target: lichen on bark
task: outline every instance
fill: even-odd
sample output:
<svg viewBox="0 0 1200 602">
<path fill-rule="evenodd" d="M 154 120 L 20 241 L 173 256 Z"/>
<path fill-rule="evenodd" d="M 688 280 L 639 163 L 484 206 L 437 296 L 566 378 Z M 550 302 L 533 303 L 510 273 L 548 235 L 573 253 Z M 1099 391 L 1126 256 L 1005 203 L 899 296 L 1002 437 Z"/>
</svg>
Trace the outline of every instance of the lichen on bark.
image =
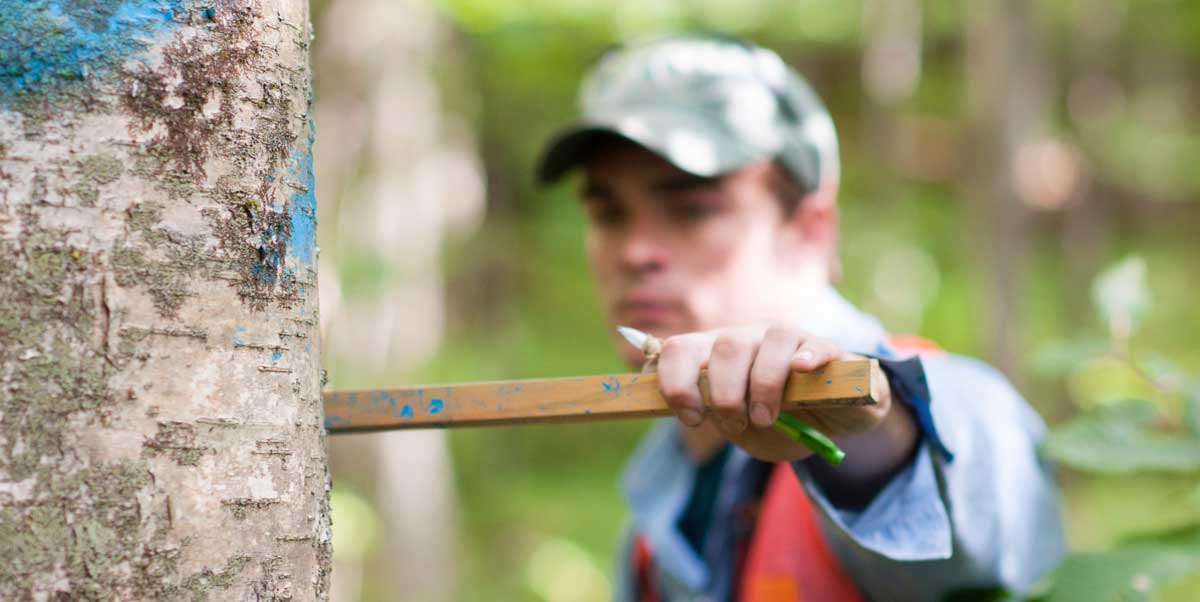
<svg viewBox="0 0 1200 602">
<path fill-rule="evenodd" d="M 280 187 L 311 189 L 310 181 L 298 182 L 279 177 L 299 136 L 291 124 L 300 108 L 295 101 L 297 89 L 307 94 L 306 70 L 284 70 L 280 81 L 256 80 L 252 114 L 247 115 L 244 106 L 239 117 L 253 121 L 254 128 L 237 128 L 239 97 L 248 94 L 240 77 L 257 66 L 266 51 L 257 34 L 260 17 L 252 3 L 224 3 L 204 16 L 207 24 L 197 36 L 166 44 L 158 65 L 136 67 L 125 72 L 125 91 L 121 96 L 121 106 L 131 118 L 132 133 L 155 133 L 146 143 L 137 162 L 139 173 L 156 179 L 164 191 L 176 196 L 190 193 L 191 184 L 216 175 L 214 195 L 222 201 L 222 209 L 208 212 L 207 219 L 221 242 L 218 259 L 237 272 L 238 278 L 228 278 L 244 301 L 261 310 L 270 301 L 293 303 L 309 278 L 307 273 L 296 274 L 284 261 L 293 238 L 293 212 L 312 212 L 305 203 L 276 203 Z M 146 266 L 129 265 L 134 270 L 173 275 L 158 277 L 176 282 L 159 282 L 157 302 L 161 311 L 170 312 L 187 289 L 178 285 L 178 279 L 187 280 L 199 266 L 185 266 L 171 260 Z M 204 162 L 214 150 L 233 165 L 235 173 L 207 174 Z M 297 155 L 311 157 L 311 140 L 307 149 Z"/>
</svg>

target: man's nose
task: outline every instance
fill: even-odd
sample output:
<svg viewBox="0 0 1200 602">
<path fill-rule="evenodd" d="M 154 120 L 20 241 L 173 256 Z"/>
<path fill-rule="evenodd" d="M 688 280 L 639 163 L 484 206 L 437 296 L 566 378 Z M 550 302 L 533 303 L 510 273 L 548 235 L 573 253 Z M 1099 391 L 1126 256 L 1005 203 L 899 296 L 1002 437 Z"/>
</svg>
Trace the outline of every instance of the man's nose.
<svg viewBox="0 0 1200 602">
<path fill-rule="evenodd" d="M 623 238 L 620 251 L 622 267 L 628 270 L 637 272 L 657 270 L 665 266 L 667 255 L 667 243 L 664 239 L 661 232 L 646 220 L 637 220 L 629 226 Z"/>
</svg>

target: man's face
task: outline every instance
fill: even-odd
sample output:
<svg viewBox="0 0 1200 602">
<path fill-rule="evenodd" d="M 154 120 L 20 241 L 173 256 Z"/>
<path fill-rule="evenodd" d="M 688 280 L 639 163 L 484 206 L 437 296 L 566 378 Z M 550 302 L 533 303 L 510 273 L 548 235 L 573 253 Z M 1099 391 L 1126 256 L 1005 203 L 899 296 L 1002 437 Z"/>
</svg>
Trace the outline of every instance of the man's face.
<svg viewBox="0 0 1200 602">
<path fill-rule="evenodd" d="M 786 319 L 787 304 L 779 299 L 793 289 L 817 249 L 805 239 L 802 213 L 787 216 L 769 183 L 774 167 L 767 160 L 717 178 L 702 178 L 686 173 L 640 146 L 615 140 L 598 149 L 584 165 L 585 177 L 581 195 L 588 215 L 586 251 L 608 323 L 632 326 L 661 337 L 770 319 Z M 623 355 L 634 366 L 641 362 L 640 353 L 628 345 L 619 345 Z"/>
</svg>

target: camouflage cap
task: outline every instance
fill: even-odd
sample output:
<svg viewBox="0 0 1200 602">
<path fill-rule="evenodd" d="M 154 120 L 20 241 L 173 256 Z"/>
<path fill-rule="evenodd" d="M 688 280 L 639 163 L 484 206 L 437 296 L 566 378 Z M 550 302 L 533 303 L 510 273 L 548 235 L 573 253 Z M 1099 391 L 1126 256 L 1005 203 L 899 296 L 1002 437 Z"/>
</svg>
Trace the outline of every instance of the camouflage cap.
<svg viewBox="0 0 1200 602">
<path fill-rule="evenodd" d="M 808 193 L 823 180 L 838 177 L 837 135 L 827 109 L 805 81 L 772 51 L 738 40 L 705 36 L 673 36 L 615 49 L 603 56 L 585 79 L 580 91 L 581 119 L 559 131 L 543 149 L 536 176 L 543 183 L 555 181 L 585 158 L 598 139 L 615 134 L 644 146 L 686 172 L 705 177 L 721 175 L 762 159 L 777 159 Z"/>
</svg>

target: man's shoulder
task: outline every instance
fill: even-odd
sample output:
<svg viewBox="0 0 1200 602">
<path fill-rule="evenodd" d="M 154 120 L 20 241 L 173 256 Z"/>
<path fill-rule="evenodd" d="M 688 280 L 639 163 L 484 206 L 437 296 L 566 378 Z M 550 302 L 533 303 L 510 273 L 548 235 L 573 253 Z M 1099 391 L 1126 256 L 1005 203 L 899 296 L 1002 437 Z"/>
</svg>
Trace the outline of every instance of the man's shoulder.
<svg viewBox="0 0 1200 602">
<path fill-rule="evenodd" d="M 922 360 L 927 372 L 932 371 L 942 373 L 953 378 L 955 383 L 965 383 L 977 386 L 983 386 L 1001 388 L 1015 392 L 1008 378 L 998 369 L 980 358 L 956 353 L 942 352 L 922 355 Z"/>
<path fill-rule="evenodd" d="M 953 353 L 940 353 L 922 357 L 929 386 L 934 416 L 938 422 L 970 422 L 993 430 L 1003 424 L 1018 425 L 1028 433 L 1039 435 L 1045 430 L 1044 422 L 1002 371 L 979 358 Z"/>
<path fill-rule="evenodd" d="M 1008 378 L 998 369 L 980 358 L 948 351 L 928 339 L 912 336 L 888 335 L 887 340 L 893 351 L 893 362 L 897 359 L 895 355 L 898 351 L 900 361 L 907 363 L 913 359 L 918 358 L 931 388 L 936 385 L 943 389 L 948 388 L 960 392 L 964 387 L 975 393 L 1003 394 L 1020 397 Z"/>
</svg>

